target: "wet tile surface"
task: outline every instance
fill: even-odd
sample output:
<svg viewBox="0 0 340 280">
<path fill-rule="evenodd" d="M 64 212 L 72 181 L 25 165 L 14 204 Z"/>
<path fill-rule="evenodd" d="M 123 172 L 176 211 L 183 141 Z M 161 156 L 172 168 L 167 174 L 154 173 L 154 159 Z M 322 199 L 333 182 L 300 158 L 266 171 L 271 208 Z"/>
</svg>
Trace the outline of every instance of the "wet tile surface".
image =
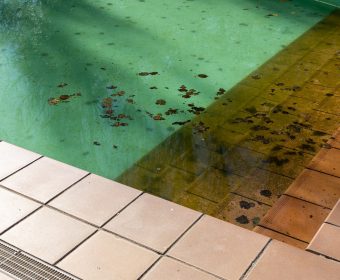
<svg viewBox="0 0 340 280">
<path fill-rule="evenodd" d="M 57 266 L 85 280 L 102 279 L 100 280 L 123 279 L 137 279 L 157 260 L 158 255 L 153 252 L 106 232 L 100 231 L 85 242 L 68 256 L 60 262 Z"/>
<path fill-rule="evenodd" d="M 326 222 L 339 226 L 340 226 L 340 200 L 339 200 L 332 210 L 328 217 L 327 216 Z"/>
<path fill-rule="evenodd" d="M 330 225 L 326 223 L 324 223 L 319 230 L 311 242 L 308 247 L 308 250 L 319 253 L 336 260 L 340 261 L 340 227 L 338 226 Z"/>
<path fill-rule="evenodd" d="M 75 247 L 92 233 L 95 231 L 95 228 L 56 211 L 44 207 L 33 214 L 12 228 L 0 237 L 3 240 L 23 250 L 52 264 L 62 257 Z"/>
<path fill-rule="evenodd" d="M 254 228 L 254 232 L 264 235 L 268 237 L 285 243 L 304 250 L 308 245 L 308 243 L 298 240 L 286 235 L 274 231 L 260 226 L 258 226 Z"/>
<path fill-rule="evenodd" d="M 167 280 L 174 280 L 172 279 L 181 280 L 193 279 L 198 280 L 214 280 L 219 279 L 211 275 L 201 271 L 197 269 L 175 260 L 168 257 L 164 257 L 141 279 L 146 280 L 160 280 L 158 279 Z"/>
<path fill-rule="evenodd" d="M 177 240 L 198 218 L 201 214 L 197 212 L 165 200 L 147 194 L 143 194 L 117 216 L 112 219 L 104 228 L 160 252 L 163 252 Z"/>
<path fill-rule="evenodd" d="M 325 174 L 317 171 L 305 169 L 299 176 L 292 184 L 288 189 L 286 193 L 292 196 L 317 204 L 324 207 L 333 208 L 335 204 L 338 200 L 340 196 L 340 178 Z"/>
<path fill-rule="evenodd" d="M 296 238 L 305 242 L 310 242 L 313 237 L 331 210 L 294 198 L 284 195 L 279 200 L 260 222 L 260 225 L 286 235 Z"/>
<path fill-rule="evenodd" d="M 4 186 L 11 189 L 42 202 L 46 202 L 85 176 L 87 172 L 60 162 L 45 157 L 35 162 L 31 165 L 3 181 L 0 183 Z"/>
<path fill-rule="evenodd" d="M 233 280 L 237 279 L 241 276 L 265 245 L 269 239 L 265 237 L 230 224 L 222 223 L 218 220 L 208 216 L 204 216 L 200 221 L 193 226 L 169 252 L 170 256 L 202 269 L 220 277 Z"/>
<path fill-rule="evenodd" d="M 243 197 L 233 193 L 229 195 L 227 199 L 221 205 L 214 215 L 216 217 L 223 220 L 251 230 L 256 226 L 269 210 L 270 206 L 254 200 Z"/>
<path fill-rule="evenodd" d="M 11 192 L 4 189 L 0 188 L 0 210 L 1 214 L 0 225 L 0 233 L 16 223 L 23 218 L 35 210 L 41 205 L 28 199 Z"/>
<path fill-rule="evenodd" d="M 120 210 L 128 204 L 142 192 L 93 174 L 91 174 L 50 202 L 49 205 L 94 224 L 100 226 L 111 218 Z"/>
<path fill-rule="evenodd" d="M 322 279 L 333 280 L 337 280 L 340 273 L 340 267 L 339 263 L 317 256 L 277 241 L 272 241 L 258 261 L 255 267 L 250 272 L 246 280 L 274 280 L 299 279 L 318 280 Z"/>
<path fill-rule="evenodd" d="M 13 145 L 5 142 L 0 142 L 0 179 L 2 179 L 23 167 L 32 162 L 40 157 L 40 155 Z"/>
<path fill-rule="evenodd" d="M 309 168 L 329 174 L 335 176 L 340 177 L 340 150 L 332 148 L 333 149 L 322 149 L 318 154 L 312 161 L 309 166 Z"/>
</svg>

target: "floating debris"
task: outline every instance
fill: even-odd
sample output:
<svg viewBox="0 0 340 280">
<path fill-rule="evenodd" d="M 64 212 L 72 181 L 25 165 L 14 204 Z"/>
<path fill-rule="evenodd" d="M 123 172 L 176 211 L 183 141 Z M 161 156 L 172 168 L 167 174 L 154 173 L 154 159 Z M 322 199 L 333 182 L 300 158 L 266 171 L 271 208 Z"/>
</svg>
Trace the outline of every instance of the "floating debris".
<svg viewBox="0 0 340 280">
<path fill-rule="evenodd" d="M 243 215 L 240 216 L 235 219 L 238 223 L 243 224 L 248 224 L 249 222 L 249 220 L 247 216 Z"/>
<path fill-rule="evenodd" d="M 248 209 L 247 210 L 251 208 L 255 207 L 255 203 L 251 202 L 248 202 L 243 200 L 239 202 L 240 208 L 244 209 Z"/>
<path fill-rule="evenodd" d="M 204 123 L 200 121 L 199 123 L 195 124 L 193 124 L 193 132 L 194 134 L 203 133 L 207 131 L 208 129 L 209 131 L 209 127 L 204 124 Z"/>
<path fill-rule="evenodd" d="M 160 105 L 165 105 L 166 103 L 167 102 L 163 99 L 158 99 L 155 104 Z"/>
<path fill-rule="evenodd" d="M 165 112 L 165 115 L 173 115 L 178 113 L 178 109 L 174 109 L 170 108 Z"/>
<path fill-rule="evenodd" d="M 94 141 L 93 144 L 97 146 L 100 146 L 102 144 L 100 142 L 96 141 Z"/>
<path fill-rule="evenodd" d="M 105 88 L 110 89 L 112 90 L 117 88 L 117 86 L 111 85 L 112 86 L 108 86 Z"/>
<path fill-rule="evenodd" d="M 65 94 L 61 95 L 58 97 L 57 98 L 53 97 L 48 99 L 48 104 L 51 105 L 56 105 L 60 103 L 65 103 L 69 102 L 69 99 L 74 97 L 78 97 L 82 95 L 81 94 L 79 91 L 78 93 L 76 93 L 69 95 Z"/>
<path fill-rule="evenodd" d="M 140 76 L 146 76 L 153 75 L 157 75 L 160 73 L 156 72 L 141 72 L 137 74 Z"/>
<path fill-rule="evenodd" d="M 206 78 L 209 76 L 205 74 L 198 74 L 197 76 L 200 78 Z"/>
<path fill-rule="evenodd" d="M 269 190 L 265 189 L 260 191 L 260 195 L 265 196 L 263 197 L 268 197 L 268 198 L 272 196 L 272 192 Z"/>
<path fill-rule="evenodd" d="M 68 85 L 67 83 L 61 83 L 56 87 L 62 88 Z"/>
<path fill-rule="evenodd" d="M 172 123 L 172 125 L 181 125 L 181 126 L 191 122 L 191 120 L 188 120 L 184 121 L 177 121 Z"/>
<path fill-rule="evenodd" d="M 164 120 L 165 120 L 162 116 L 161 112 L 160 114 L 159 112 L 158 114 L 153 116 L 153 119 L 157 121 Z"/>
</svg>

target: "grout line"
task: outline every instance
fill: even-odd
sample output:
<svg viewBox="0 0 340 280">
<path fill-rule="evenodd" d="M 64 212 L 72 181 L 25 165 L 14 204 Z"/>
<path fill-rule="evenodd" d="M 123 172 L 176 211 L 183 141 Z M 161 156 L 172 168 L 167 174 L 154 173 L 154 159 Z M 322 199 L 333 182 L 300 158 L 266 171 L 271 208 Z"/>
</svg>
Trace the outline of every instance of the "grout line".
<svg viewBox="0 0 340 280">
<path fill-rule="evenodd" d="M 5 186 L 0 183 L 0 190 L 1 188 L 6 190 L 10 192 L 20 196 L 24 198 L 39 204 L 42 205 L 43 205 L 43 202 L 40 201 L 26 195 L 12 189 Z"/>
<path fill-rule="evenodd" d="M 255 267 L 257 263 L 263 254 L 264 252 L 272 241 L 272 239 L 269 239 L 269 240 L 251 263 L 246 270 L 242 275 L 240 278 L 240 280 L 242 280 L 246 278 L 254 267 Z"/>
<path fill-rule="evenodd" d="M 160 261 L 163 257 L 164 256 L 160 255 L 149 268 L 146 269 L 137 279 L 137 280 L 141 280 L 156 264 L 160 262 Z"/>
<path fill-rule="evenodd" d="M 284 195 L 288 197 L 296 199 L 307 203 L 312 204 L 316 206 L 320 207 L 324 209 L 332 210 L 333 209 L 326 206 L 321 205 L 307 200 L 303 199 L 299 197 L 294 196 L 286 193 L 284 193 L 283 195 L 282 193 L 282 197 Z"/>
<path fill-rule="evenodd" d="M 273 207 L 273 205 L 268 204 L 264 202 L 259 201 L 253 198 L 248 197 L 242 194 L 240 194 L 235 191 L 231 191 L 230 193 L 244 198 L 250 200 L 251 200 L 258 203 L 259 205 L 263 205 L 262 204 L 267 206 L 269 207 Z"/>
<path fill-rule="evenodd" d="M 39 210 L 43 208 L 43 205 L 40 206 L 36 209 L 34 210 L 30 213 L 13 224 L 0 233 L 1 236 L 14 227 L 20 223 L 24 220 L 31 216 L 35 213 L 39 211 Z M 14 245 L 9 244 L 12 246 Z"/>
<path fill-rule="evenodd" d="M 202 212 L 197 219 L 181 234 L 180 235 L 164 252 L 163 255 L 166 255 L 179 241 L 179 240 L 183 238 L 185 234 L 189 232 L 191 228 L 195 225 L 201 220 L 204 215 Z"/>
<path fill-rule="evenodd" d="M 168 255 L 164 256 L 167 257 L 173 260 L 177 261 L 190 267 L 198 270 L 205 273 L 215 277 L 218 279 L 223 280 L 228 280 L 224 278 L 215 274 L 205 270 L 201 268 L 186 262 L 175 257 Z"/>
<path fill-rule="evenodd" d="M 12 176 L 17 173 L 29 166 L 36 162 L 37 161 L 45 157 L 41 155 L 42 156 L 40 156 L 31 162 L 20 168 L 15 171 L 9 175 L 6 176 L 0 179 L 0 183 L 1 182 L 5 180 L 11 176 Z"/>
<path fill-rule="evenodd" d="M 327 175 L 337 178 L 340 178 L 340 176 L 338 176 L 331 174 L 328 173 L 320 170 L 315 169 L 311 167 L 306 166 L 305 169 L 311 170 L 317 172 Z"/>
<path fill-rule="evenodd" d="M 53 266 L 55 266 L 61 261 L 68 256 L 77 249 L 88 240 L 98 232 L 98 229 L 95 230 L 95 231 L 88 236 L 77 245 L 73 248 L 60 258 L 53 263 Z"/>
<path fill-rule="evenodd" d="M 128 207 L 132 204 L 143 195 L 147 193 L 144 192 L 142 192 L 127 204 L 123 207 L 111 217 L 100 226 L 99 228 L 103 228 L 105 226 L 112 220 L 122 212 Z"/>
<path fill-rule="evenodd" d="M 330 222 L 326 221 L 323 223 L 337 227 L 339 227 L 340 229 L 340 225 L 334 224 Z"/>
<path fill-rule="evenodd" d="M 212 203 L 217 204 L 218 204 L 218 202 L 214 200 L 212 200 L 203 196 L 196 194 L 188 190 L 186 190 L 187 193 L 194 196 L 198 197 L 204 200 L 206 200 Z"/>
<path fill-rule="evenodd" d="M 295 237 L 288 235 L 277 230 L 271 228 L 265 225 L 263 225 L 259 224 L 258 226 L 274 232 L 285 236 L 301 242 L 306 243 L 307 246 L 309 243 L 305 241 Z M 288 243 L 283 242 L 283 243 L 288 244 Z"/>
<path fill-rule="evenodd" d="M 88 171 L 88 173 L 79 179 L 75 182 L 73 183 L 65 189 L 51 198 L 42 204 L 46 205 L 56 198 L 64 193 L 75 185 L 82 181 L 83 180 L 87 177 L 91 175 L 93 173 L 89 173 Z M 85 172 L 87 172 L 86 170 Z"/>
<path fill-rule="evenodd" d="M 334 262 L 340 263 L 340 260 L 334 258 L 326 255 L 322 253 L 309 249 L 306 249 L 306 251 L 312 253 L 316 255 L 321 256 L 329 260 L 336 261 Z"/>
</svg>

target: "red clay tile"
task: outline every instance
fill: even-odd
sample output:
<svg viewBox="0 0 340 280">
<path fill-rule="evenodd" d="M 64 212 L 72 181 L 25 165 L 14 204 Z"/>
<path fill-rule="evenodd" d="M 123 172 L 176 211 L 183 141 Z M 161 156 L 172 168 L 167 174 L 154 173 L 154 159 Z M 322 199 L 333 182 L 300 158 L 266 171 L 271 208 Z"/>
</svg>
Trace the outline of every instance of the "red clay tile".
<svg viewBox="0 0 340 280">
<path fill-rule="evenodd" d="M 325 174 L 317 171 L 305 169 L 295 181 L 291 185 L 286 192 L 286 194 L 329 208 L 333 208 L 333 207 L 340 197 L 340 178 Z"/>
<path fill-rule="evenodd" d="M 260 222 L 260 225 L 273 230 L 306 242 L 309 242 L 313 237 L 327 216 L 330 210 L 302 200 L 288 196 L 283 195 Z"/>
<path fill-rule="evenodd" d="M 332 149 L 321 149 L 321 150 L 317 155 L 311 162 L 308 167 L 312 169 L 326 173 L 335 176 L 340 177 L 340 150 L 338 149 L 330 148 Z"/>
</svg>

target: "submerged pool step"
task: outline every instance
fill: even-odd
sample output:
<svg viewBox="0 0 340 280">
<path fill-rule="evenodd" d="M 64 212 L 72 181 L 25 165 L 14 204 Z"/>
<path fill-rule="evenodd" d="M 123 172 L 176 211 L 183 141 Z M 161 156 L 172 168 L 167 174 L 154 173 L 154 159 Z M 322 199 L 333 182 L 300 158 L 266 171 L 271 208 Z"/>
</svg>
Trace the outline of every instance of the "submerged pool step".
<svg viewBox="0 0 340 280">
<path fill-rule="evenodd" d="M 43 262 L 15 249 L 10 247 L 4 243 L 0 242 L 0 280 L 2 273 L 6 274 L 14 279 L 21 280 L 74 280 L 78 280 L 80 279 L 69 275 L 54 267 Z"/>
</svg>

